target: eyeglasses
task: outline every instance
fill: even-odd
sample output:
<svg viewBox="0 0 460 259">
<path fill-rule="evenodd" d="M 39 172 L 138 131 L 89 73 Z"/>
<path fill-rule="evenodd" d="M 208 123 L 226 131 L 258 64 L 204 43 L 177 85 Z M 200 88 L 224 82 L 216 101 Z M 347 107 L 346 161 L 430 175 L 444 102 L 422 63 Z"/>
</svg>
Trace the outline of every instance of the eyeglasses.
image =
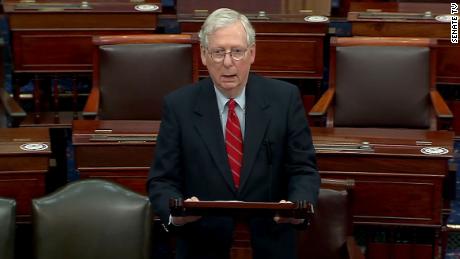
<svg viewBox="0 0 460 259">
<path fill-rule="evenodd" d="M 213 61 L 217 63 L 220 62 L 222 62 L 227 54 L 230 54 L 233 60 L 238 61 L 244 58 L 248 49 L 249 48 L 243 49 L 239 48 L 235 48 L 227 51 L 222 49 L 212 50 L 208 50 L 209 53 Z"/>
</svg>

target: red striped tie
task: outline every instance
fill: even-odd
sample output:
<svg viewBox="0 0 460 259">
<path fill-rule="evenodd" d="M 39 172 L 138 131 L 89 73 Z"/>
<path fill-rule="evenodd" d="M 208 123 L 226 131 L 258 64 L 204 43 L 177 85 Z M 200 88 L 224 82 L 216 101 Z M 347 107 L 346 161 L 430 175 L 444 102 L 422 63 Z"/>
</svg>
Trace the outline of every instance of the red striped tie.
<svg viewBox="0 0 460 259">
<path fill-rule="evenodd" d="M 243 146 L 241 129 L 239 121 L 235 111 L 235 107 L 236 103 L 234 99 L 230 99 L 228 102 L 228 116 L 227 118 L 225 135 L 226 141 L 226 148 L 228 159 L 234 182 L 236 188 L 240 187 L 239 186 L 240 180 L 240 173 L 242 164 L 243 152 Z"/>
</svg>

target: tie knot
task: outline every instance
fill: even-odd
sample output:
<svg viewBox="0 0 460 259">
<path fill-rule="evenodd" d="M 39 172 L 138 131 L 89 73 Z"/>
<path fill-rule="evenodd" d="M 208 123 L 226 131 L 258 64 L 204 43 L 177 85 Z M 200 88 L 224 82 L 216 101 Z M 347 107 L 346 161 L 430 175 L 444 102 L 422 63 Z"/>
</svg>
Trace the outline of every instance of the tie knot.
<svg viewBox="0 0 460 259">
<path fill-rule="evenodd" d="M 236 103 L 234 99 L 232 98 L 230 98 L 228 102 L 228 105 L 229 111 L 233 111 L 235 108 Z"/>
</svg>

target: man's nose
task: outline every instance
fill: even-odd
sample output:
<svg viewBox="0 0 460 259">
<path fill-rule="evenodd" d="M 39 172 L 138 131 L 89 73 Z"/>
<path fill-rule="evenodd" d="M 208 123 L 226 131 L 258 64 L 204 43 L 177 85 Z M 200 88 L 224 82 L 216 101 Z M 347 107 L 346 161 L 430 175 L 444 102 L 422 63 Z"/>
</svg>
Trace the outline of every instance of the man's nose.
<svg viewBox="0 0 460 259">
<path fill-rule="evenodd" d="M 231 55 L 231 52 L 226 52 L 224 57 L 223 64 L 224 62 L 224 66 L 228 67 L 233 65 L 233 59 Z"/>
</svg>

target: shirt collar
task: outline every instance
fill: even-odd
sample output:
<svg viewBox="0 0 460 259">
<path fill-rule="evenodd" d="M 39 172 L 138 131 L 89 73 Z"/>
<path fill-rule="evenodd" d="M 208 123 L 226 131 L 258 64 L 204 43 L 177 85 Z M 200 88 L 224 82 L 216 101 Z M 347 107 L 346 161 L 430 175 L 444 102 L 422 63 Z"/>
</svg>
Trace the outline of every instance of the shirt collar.
<svg viewBox="0 0 460 259">
<path fill-rule="evenodd" d="M 217 102 L 220 114 L 222 114 L 224 111 L 225 106 L 230 99 L 221 93 L 221 92 L 214 84 L 215 93 L 216 91 Z M 235 101 L 242 110 L 245 111 L 245 88 L 247 87 L 243 87 L 242 91 L 241 91 L 240 95 L 234 98 Z"/>
</svg>

